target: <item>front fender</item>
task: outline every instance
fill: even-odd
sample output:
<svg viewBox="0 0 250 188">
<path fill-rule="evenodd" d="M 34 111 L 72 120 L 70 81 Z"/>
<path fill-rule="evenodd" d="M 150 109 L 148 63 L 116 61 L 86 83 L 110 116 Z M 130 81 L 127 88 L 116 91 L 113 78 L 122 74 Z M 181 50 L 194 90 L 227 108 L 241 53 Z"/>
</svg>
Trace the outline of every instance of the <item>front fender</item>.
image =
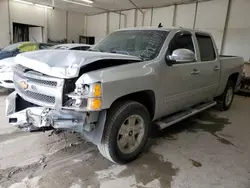
<svg viewBox="0 0 250 188">
<path fill-rule="evenodd" d="M 114 101 L 123 96 L 133 93 L 145 90 L 151 90 L 155 91 L 157 77 L 155 69 L 155 63 L 149 64 L 145 62 L 140 62 L 132 64 L 119 66 L 95 71 L 84 74 L 77 80 L 76 84 L 89 84 L 97 82 L 102 82 L 102 108 L 107 109 L 111 106 Z"/>
</svg>

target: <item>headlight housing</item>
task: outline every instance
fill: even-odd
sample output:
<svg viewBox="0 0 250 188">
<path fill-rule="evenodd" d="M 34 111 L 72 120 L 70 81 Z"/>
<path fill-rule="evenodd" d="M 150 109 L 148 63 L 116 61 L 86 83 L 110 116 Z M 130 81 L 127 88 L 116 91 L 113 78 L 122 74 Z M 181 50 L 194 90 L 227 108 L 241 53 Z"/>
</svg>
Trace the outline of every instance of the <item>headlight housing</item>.
<svg viewBox="0 0 250 188">
<path fill-rule="evenodd" d="M 101 110 L 102 100 L 102 90 L 101 83 L 95 83 L 88 85 L 86 84 L 76 85 L 74 92 L 67 94 L 69 100 L 65 103 L 64 108 L 77 110 L 82 111 L 97 111 Z"/>
</svg>

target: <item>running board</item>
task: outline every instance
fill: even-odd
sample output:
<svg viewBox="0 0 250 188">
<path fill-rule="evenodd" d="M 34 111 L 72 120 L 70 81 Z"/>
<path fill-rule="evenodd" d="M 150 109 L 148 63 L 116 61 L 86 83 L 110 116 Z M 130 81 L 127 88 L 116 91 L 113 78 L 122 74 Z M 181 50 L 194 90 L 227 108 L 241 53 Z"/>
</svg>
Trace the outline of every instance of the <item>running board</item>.
<svg viewBox="0 0 250 188">
<path fill-rule="evenodd" d="M 217 104 L 215 101 L 211 101 L 213 102 L 204 103 L 200 105 L 197 105 L 185 111 L 184 111 L 177 113 L 173 114 L 175 115 L 165 117 L 160 119 L 155 122 L 158 126 L 159 124 L 160 129 L 163 129 L 174 124 L 183 120 L 196 114 L 214 106 Z"/>
</svg>

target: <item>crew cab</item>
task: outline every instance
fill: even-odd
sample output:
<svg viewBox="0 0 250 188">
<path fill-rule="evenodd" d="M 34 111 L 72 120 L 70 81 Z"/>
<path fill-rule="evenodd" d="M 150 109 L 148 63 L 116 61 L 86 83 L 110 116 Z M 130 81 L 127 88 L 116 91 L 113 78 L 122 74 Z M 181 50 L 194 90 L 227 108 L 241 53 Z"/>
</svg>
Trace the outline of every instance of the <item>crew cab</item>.
<svg viewBox="0 0 250 188">
<path fill-rule="evenodd" d="M 217 105 L 223 110 L 228 110 L 233 101 L 235 88 L 237 88 L 241 79 L 243 62 L 243 58 L 230 56 L 219 56 L 213 38 L 209 33 L 181 28 L 168 29 L 160 28 L 134 28 L 115 31 L 99 42 L 88 51 L 45 50 L 20 54 L 14 60 L 19 64 L 14 69 L 14 83 L 16 91 L 8 96 L 6 110 L 9 123 L 28 130 L 45 130 L 49 128 L 79 132 L 88 140 L 97 145 L 103 156 L 116 163 L 126 163 L 134 159 L 142 152 L 150 133 L 151 126 L 157 126 L 161 129 L 174 124 L 197 113 Z"/>
</svg>

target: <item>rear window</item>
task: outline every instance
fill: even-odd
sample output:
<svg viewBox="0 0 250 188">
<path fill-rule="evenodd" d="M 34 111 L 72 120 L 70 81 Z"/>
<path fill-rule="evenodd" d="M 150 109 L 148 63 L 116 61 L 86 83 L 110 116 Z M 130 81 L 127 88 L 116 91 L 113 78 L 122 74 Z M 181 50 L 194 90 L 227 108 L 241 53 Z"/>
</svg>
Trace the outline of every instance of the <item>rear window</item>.
<svg viewBox="0 0 250 188">
<path fill-rule="evenodd" d="M 213 43 L 211 37 L 209 36 L 204 35 L 196 34 L 197 39 L 200 51 L 201 61 L 212 61 L 216 59 L 216 55 L 214 49 Z"/>
</svg>

